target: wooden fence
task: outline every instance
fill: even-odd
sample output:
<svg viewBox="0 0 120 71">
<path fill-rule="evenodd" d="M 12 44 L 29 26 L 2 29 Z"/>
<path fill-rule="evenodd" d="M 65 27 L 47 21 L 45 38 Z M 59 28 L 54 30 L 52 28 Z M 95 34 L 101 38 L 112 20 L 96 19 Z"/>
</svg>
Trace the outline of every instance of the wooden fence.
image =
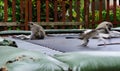
<svg viewBox="0 0 120 71">
<path fill-rule="evenodd" d="M 97 24 L 103 21 L 111 21 L 114 25 L 115 26 L 119 26 L 120 21 L 119 16 L 120 18 L 120 12 L 119 12 L 117 11 L 117 7 L 119 11 L 120 11 L 119 6 L 117 4 L 117 0 L 113 0 L 113 4 L 111 6 L 110 3 L 111 0 L 77 0 L 19 0 L 19 3 L 15 2 L 18 0 L 12 0 L 11 5 L 9 5 L 11 0 L 4 0 L 4 11 L 3 22 L 2 20 L 0 25 L 3 27 L 1 24 L 5 24 L 6 22 L 10 22 L 8 20 L 9 15 L 8 12 L 9 7 L 11 6 L 12 9 L 11 12 L 12 21 L 11 21 L 13 25 L 9 25 L 13 27 L 12 28 L 12 29 L 16 29 L 16 27 L 20 27 L 20 29 L 24 29 L 27 30 L 29 29 L 28 24 L 29 21 L 38 22 L 39 22 L 42 26 L 43 24 L 45 27 L 44 23 L 41 24 L 41 22 L 51 22 L 51 23 L 45 25 L 48 26 L 45 28 L 51 28 L 50 25 L 52 23 L 58 22 L 61 23 L 62 23 L 62 25 L 60 24 L 62 26 L 62 28 L 66 28 L 67 27 L 63 26 L 69 24 L 69 26 L 75 26 L 76 24 L 77 28 L 79 28 L 79 24 L 82 24 L 84 28 L 95 28 Z M 16 17 L 17 12 L 17 8 L 15 7 L 19 7 L 19 18 Z M 9 24 L 5 25 L 3 29 L 6 30 L 8 29 Z M 59 28 L 58 26 L 59 24 L 57 23 L 56 24 L 54 27 L 52 24 L 53 28 Z M 70 24 L 68 23 L 72 22 L 72 24 Z M 13 23 L 16 22 L 15 24 Z M 77 25 L 76 23 L 77 21 Z M 85 23 L 82 23 L 83 22 Z"/>
</svg>

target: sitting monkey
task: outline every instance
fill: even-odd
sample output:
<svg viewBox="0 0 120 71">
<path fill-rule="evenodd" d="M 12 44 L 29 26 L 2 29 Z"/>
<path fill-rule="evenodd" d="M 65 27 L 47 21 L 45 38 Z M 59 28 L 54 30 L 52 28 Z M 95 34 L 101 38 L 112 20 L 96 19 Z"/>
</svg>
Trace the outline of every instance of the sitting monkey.
<svg viewBox="0 0 120 71">
<path fill-rule="evenodd" d="M 44 39 L 46 34 L 45 33 L 45 32 L 42 26 L 39 25 L 32 22 L 29 22 L 31 33 L 30 38 L 31 40 L 40 39 Z"/>
</svg>

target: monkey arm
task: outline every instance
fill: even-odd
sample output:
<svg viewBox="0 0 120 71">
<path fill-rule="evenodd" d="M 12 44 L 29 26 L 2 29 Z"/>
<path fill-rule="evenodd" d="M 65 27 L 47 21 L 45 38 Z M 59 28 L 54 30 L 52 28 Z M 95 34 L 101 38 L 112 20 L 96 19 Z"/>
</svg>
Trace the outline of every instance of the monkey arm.
<svg viewBox="0 0 120 71">
<path fill-rule="evenodd" d="M 101 36 L 99 32 L 98 37 L 99 37 L 99 41 L 103 41 L 105 46 L 106 43 L 105 40 L 102 35 Z"/>
<path fill-rule="evenodd" d="M 107 25 L 105 28 L 108 34 L 109 32 L 110 34 L 110 31 Z"/>
</svg>

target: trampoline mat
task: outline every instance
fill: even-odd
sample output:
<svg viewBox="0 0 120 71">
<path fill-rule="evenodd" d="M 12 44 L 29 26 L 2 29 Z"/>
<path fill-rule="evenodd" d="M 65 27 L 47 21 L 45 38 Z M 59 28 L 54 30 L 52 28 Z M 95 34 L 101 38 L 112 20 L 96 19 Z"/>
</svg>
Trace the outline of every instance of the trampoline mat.
<svg viewBox="0 0 120 71">
<path fill-rule="evenodd" d="M 85 47 L 81 46 L 81 42 L 83 42 L 79 39 L 75 39 L 71 38 L 72 39 L 68 39 L 64 38 L 67 36 L 58 37 L 54 36 L 56 37 L 46 37 L 45 39 L 41 40 L 25 40 L 25 41 L 35 44 L 50 48 L 51 49 L 63 52 L 67 52 L 80 51 L 120 51 L 120 44 L 113 45 L 99 46 L 97 45 L 99 44 L 103 44 L 103 41 L 99 41 L 98 39 L 90 39 L 90 42 L 89 42 L 87 47 Z M 119 43 L 120 38 L 113 38 L 111 39 L 106 39 L 106 43 Z"/>
</svg>

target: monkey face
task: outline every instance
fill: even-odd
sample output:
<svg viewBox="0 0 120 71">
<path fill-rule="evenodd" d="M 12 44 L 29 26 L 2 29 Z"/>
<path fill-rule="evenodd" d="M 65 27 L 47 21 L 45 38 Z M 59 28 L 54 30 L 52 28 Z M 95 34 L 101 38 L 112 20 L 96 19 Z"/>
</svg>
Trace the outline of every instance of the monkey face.
<svg viewBox="0 0 120 71">
<path fill-rule="evenodd" d="M 34 24 L 33 23 L 33 22 L 30 22 L 28 23 L 31 28 Z"/>
<path fill-rule="evenodd" d="M 108 29 L 108 30 L 112 31 L 111 30 L 113 26 L 111 22 L 108 22 L 106 25 L 106 26 Z"/>
<path fill-rule="evenodd" d="M 38 25 L 32 22 L 29 22 L 29 26 L 31 30 L 31 31 L 38 30 Z"/>
</svg>

